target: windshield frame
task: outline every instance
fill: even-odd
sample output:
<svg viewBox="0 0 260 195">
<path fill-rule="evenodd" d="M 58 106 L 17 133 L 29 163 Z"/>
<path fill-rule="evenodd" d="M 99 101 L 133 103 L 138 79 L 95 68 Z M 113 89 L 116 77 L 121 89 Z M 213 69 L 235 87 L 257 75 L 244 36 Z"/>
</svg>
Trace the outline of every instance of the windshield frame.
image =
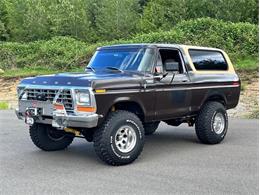
<svg viewBox="0 0 260 195">
<path fill-rule="evenodd" d="M 128 51 L 135 50 L 134 58 L 137 57 L 138 57 L 139 53 L 142 52 L 141 56 L 142 55 L 137 67 L 135 68 L 137 69 L 120 69 L 122 71 L 135 72 L 145 73 L 149 73 L 152 74 L 153 72 L 153 70 L 156 64 L 156 60 L 157 52 L 156 47 L 112 47 L 108 48 L 98 48 L 95 52 L 85 69 L 87 72 L 87 67 L 88 67 L 95 70 L 96 71 L 102 71 L 107 70 L 106 67 L 110 67 L 110 69 L 114 65 L 109 64 L 109 63 L 101 68 L 96 69 L 96 67 L 92 65 L 95 59 L 99 52 L 104 51 L 113 51 L 117 52 L 124 51 Z M 140 66 L 142 63 L 146 63 L 144 66 L 146 70 L 138 70 Z M 150 53 L 151 56 L 146 59 L 144 58 L 147 53 L 150 54 L 148 52 L 152 52 Z M 115 66 L 113 67 L 116 68 L 119 69 L 120 67 L 118 68 L 118 66 Z M 130 65 L 135 61 L 129 62 L 131 62 Z M 121 67 L 123 64 L 120 64 Z M 126 65 L 129 66 L 129 65 L 130 64 Z M 145 60 L 147 61 L 142 61 Z"/>
</svg>

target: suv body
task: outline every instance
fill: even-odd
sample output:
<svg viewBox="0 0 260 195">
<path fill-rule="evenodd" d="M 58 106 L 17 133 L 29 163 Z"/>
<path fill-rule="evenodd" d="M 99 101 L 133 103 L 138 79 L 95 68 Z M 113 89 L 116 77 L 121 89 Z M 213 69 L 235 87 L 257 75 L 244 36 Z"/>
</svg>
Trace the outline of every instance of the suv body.
<svg viewBox="0 0 260 195">
<path fill-rule="evenodd" d="M 221 49 L 168 44 L 127 44 L 109 46 L 98 48 L 88 65 L 85 72 L 79 73 L 65 73 L 27 78 L 21 81 L 18 87 L 19 107 L 16 112 L 19 119 L 25 119 L 26 123 L 30 125 L 30 134 L 35 145 L 44 150 L 54 150 L 66 148 L 75 136 L 83 135 L 88 141 L 94 141 L 95 150 L 100 158 L 109 164 L 118 165 L 130 163 L 137 158 L 142 149 L 144 141 L 144 134 L 151 134 L 156 130 L 161 120 L 172 126 L 177 126 L 185 122 L 192 126 L 195 122 L 198 138 L 204 143 L 215 144 L 223 140 L 227 130 L 227 117 L 226 110 L 233 108 L 238 104 L 240 92 L 240 80 L 235 72 L 229 57 Z M 41 132 L 47 132 L 45 137 L 49 137 L 49 141 L 39 141 Z"/>
</svg>

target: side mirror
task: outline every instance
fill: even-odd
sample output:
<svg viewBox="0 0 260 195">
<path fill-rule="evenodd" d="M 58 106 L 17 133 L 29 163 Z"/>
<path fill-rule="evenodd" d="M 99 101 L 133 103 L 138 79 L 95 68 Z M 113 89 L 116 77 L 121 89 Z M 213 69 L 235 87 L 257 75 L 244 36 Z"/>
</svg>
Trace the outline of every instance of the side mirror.
<svg viewBox="0 0 260 195">
<path fill-rule="evenodd" d="M 179 71 L 179 62 L 168 61 L 170 62 L 166 62 L 165 65 L 165 70 L 169 72 L 175 72 Z"/>
</svg>

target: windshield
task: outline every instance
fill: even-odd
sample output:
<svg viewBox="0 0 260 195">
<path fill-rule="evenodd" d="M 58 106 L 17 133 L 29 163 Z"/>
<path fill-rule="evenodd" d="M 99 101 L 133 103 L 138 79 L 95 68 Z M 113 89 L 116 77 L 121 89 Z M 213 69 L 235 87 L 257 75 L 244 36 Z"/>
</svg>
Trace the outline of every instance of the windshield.
<svg viewBox="0 0 260 195">
<path fill-rule="evenodd" d="M 97 71 L 97 70 L 110 69 L 112 68 L 120 70 L 130 70 L 144 72 L 150 72 L 152 69 L 153 64 L 154 60 L 154 50 L 149 48 L 128 48 L 126 49 L 103 49 L 96 51 L 94 55 L 90 61 L 87 67 Z"/>
</svg>

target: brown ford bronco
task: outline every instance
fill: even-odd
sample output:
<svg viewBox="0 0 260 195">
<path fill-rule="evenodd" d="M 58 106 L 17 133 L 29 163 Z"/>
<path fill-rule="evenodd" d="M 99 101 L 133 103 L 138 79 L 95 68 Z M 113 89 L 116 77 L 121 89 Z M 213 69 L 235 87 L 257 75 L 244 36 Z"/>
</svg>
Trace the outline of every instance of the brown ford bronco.
<svg viewBox="0 0 260 195">
<path fill-rule="evenodd" d="M 202 143 L 211 144 L 216 144 L 222 141 L 227 133 L 228 125 L 228 118 L 226 110 L 233 108 L 238 104 L 240 92 L 240 81 L 226 53 L 219 49 L 168 44 L 128 44 L 126 45 L 117 45 L 98 48 L 84 72 L 76 73 L 64 73 L 53 75 L 40 76 L 23 79 L 17 88 L 19 101 L 19 107 L 16 111 L 17 117 L 24 120 L 29 126 L 30 135 L 34 144 L 41 149 L 47 151 L 61 150 L 69 146 L 75 137 L 85 137 L 89 142 L 93 141 L 95 150 L 100 159 L 111 165 L 121 165 L 133 162 L 140 154 L 143 148 L 146 135 L 153 134 L 161 121 L 173 126 L 177 126 L 183 123 L 187 123 L 191 126 L 195 125 L 195 130 L 198 138 Z"/>
</svg>

